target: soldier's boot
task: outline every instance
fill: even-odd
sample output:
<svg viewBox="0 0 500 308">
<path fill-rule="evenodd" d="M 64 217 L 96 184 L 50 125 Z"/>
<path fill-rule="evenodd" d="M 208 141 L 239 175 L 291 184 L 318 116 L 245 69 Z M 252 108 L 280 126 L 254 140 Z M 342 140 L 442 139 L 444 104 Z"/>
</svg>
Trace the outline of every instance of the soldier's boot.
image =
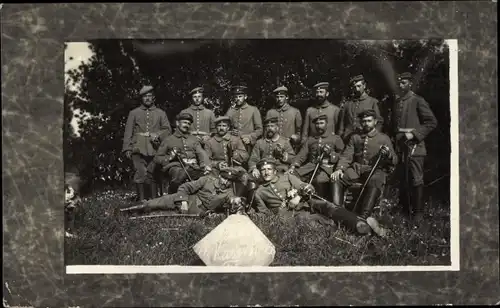
<svg viewBox="0 0 500 308">
<path fill-rule="evenodd" d="M 344 206 L 344 188 L 342 184 L 338 181 L 336 181 L 331 184 L 332 199 L 333 203 L 337 206 L 342 207 Z"/>
<path fill-rule="evenodd" d="M 372 217 L 368 217 L 366 220 L 367 223 L 374 232 L 381 237 L 385 237 L 388 233 L 388 230 L 382 227 L 381 227 L 376 219 Z"/>
<path fill-rule="evenodd" d="M 408 201 L 409 198 L 408 197 L 409 190 L 407 188 L 404 184 L 400 186 L 399 191 L 399 203 L 401 211 L 403 215 L 409 218 L 411 215 L 411 210 L 410 205 Z"/>
<path fill-rule="evenodd" d="M 318 200 L 315 200 L 312 204 L 313 210 L 331 219 L 350 230 L 356 232 L 360 234 L 367 234 L 371 232 L 370 226 L 365 222 L 359 219 L 356 214 L 341 207 L 336 206 L 332 203 Z"/>
<path fill-rule="evenodd" d="M 145 193 L 144 184 L 142 183 L 137 183 L 136 186 L 137 184 L 138 200 L 139 202 L 143 202 L 141 201 L 145 200 Z"/>
<path fill-rule="evenodd" d="M 151 194 L 150 198 L 153 199 L 157 198 L 158 197 L 157 190 L 157 183 L 153 182 L 152 182 L 148 185 L 150 185 L 150 190 Z"/>
<path fill-rule="evenodd" d="M 372 214 L 373 209 L 378 201 L 381 194 L 381 193 L 380 189 L 373 187 L 367 187 L 365 193 L 365 195 L 363 199 L 363 203 L 361 208 L 360 215 L 361 218 L 366 219 Z"/>
<path fill-rule="evenodd" d="M 420 223 L 423 219 L 424 206 L 425 206 L 423 198 L 423 185 L 418 185 L 413 188 L 413 195 L 412 202 L 414 209 L 414 215 L 413 219 L 416 224 Z"/>
</svg>

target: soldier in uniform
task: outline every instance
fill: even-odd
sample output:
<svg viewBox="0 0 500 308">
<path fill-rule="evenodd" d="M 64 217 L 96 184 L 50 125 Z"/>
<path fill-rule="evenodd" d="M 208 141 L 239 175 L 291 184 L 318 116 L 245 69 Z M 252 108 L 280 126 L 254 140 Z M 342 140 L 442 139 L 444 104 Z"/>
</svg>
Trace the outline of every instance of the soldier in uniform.
<svg viewBox="0 0 500 308">
<path fill-rule="evenodd" d="M 233 126 L 232 134 L 241 138 L 246 147 L 248 152 L 250 152 L 253 146 L 262 135 L 263 131 L 262 120 L 259 110 L 255 106 L 248 104 L 247 100 L 246 87 L 244 86 L 235 86 L 232 90 L 234 101 L 234 105 L 229 108 L 226 114 L 230 119 Z"/>
<path fill-rule="evenodd" d="M 412 215 L 412 208 L 414 212 L 417 223 L 422 219 L 424 208 L 423 194 L 424 174 L 424 160 L 427 153 L 424 139 L 425 140 L 429 133 L 437 127 L 437 120 L 425 99 L 411 91 L 412 83 L 412 77 L 411 73 L 406 72 L 399 75 L 399 87 L 401 92 L 401 96 L 397 102 L 397 107 L 395 113 L 396 135 L 396 149 L 401 158 L 399 169 L 401 171 L 400 202 L 404 211 L 408 214 Z"/>
<path fill-rule="evenodd" d="M 376 129 L 377 119 L 377 115 L 375 111 L 371 109 L 362 111 L 358 114 L 362 127 L 362 133 L 352 135 L 344 151 L 340 156 L 335 172 L 331 174 L 331 178 L 334 184 L 334 204 L 340 206 L 342 202 L 344 194 L 344 188 L 352 185 L 357 182 L 365 182 L 380 154 L 382 158 L 377 168 L 368 182 L 362 197 L 362 209 L 352 209 L 364 219 L 370 216 L 375 205 L 382 193 L 387 176 L 397 164 L 397 156 L 393 148 L 390 138 Z"/>
<path fill-rule="evenodd" d="M 153 210 L 176 210 L 184 214 L 207 214 L 211 212 L 218 212 L 229 209 L 241 212 L 245 212 L 245 199 L 235 196 L 231 187 L 233 181 L 241 177 L 241 172 L 232 168 L 223 168 L 215 175 L 213 174 L 205 175 L 196 180 L 184 183 L 180 185 L 177 192 L 146 201 L 139 205 L 124 209 L 121 211 L 132 211 L 149 212 Z M 232 208 L 236 204 L 241 208 Z"/>
<path fill-rule="evenodd" d="M 296 213 L 303 217 L 311 218 L 308 214 L 313 213 L 317 213 L 340 223 L 352 230 L 361 234 L 365 234 L 369 233 L 373 230 L 378 234 L 384 236 L 385 230 L 378 225 L 377 221 L 370 217 L 365 220 L 361 219 L 351 212 L 341 207 L 336 206 L 332 203 L 325 200 L 318 200 L 314 198 L 315 191 L 313 186 L 305 183 L 295 176 L 287 173 L 280 175 L 277 173 L 275 160 L 271 158 L 261 160 L 257 165 L 264 183 L 257 188 L 255 195 L 256 208 L 257 212 L 269 215 L 275 214 L 287 217 Z"/>
<path fill-rule="evenodd" d="M 202 142 L 203 146 L 208 140 L 215 132 L 215 116 L 214 112 L 210 109 L 206 108 L 203 104 L 204 96 L 204 91 L 202 87 L 196 87 L 189 92 L 192 101 L 191 105 L 187 108 L 181 111 L 181 113 L 188 113 L 192 115 L 193 119 L 193 124 L 191 128 L 191 134 L 198 137 L 201 142 Z"/>
<path fill-rule="evenodd" d="M 146 85 L 141 88 L 139 94 L 142 98 L 142 105 L 132 110 L 129 114 L 126 124 L 123 142 L 123 151 L 128 159 L 132 159 L 135 171 L 134 176 L 134 180 L 136 187 L 139 200 L 146 199 L 145 190 L 145 185 L 150 184 L 151 198 L 157 197 L 157 189 L 155 181 L 156 176 L 148 177 L 147 170 L 152 167 L 154 157 L 162 139 L 171 134 L 171 127 L 167 116 L 165 112 L 154 105 L 153 86 Z"/>
<path fill-rule="evenodd" d="M 344 150 L 344 143 L 340 137 L 332 133 L 326 133 L 326 128 L 328 124 L 328 117 L 324 114 L 320 114 L 315 117 L 313 121 L 315 126 L 316 136 L 310 136 L 295 158 L 288 173 L 296 173 L 302 180 L 307 181 L 312 177 L 317 165 L 319 166 L 312 182 L 319 195 L 331 200 L 333 196 L 327 193 L 331 188 L 330 175 L 334 170 L 335 165 L 339 158 L 340 153 Z"/>
<path fill-rule="evenodd" d="M 191 114 L 187 113 L 181 113 L 177 116 L 176 123 L 176 131 L 171 135 L 164 139 L 161 144 L 155 157 L 155 163 L 162 166 L 162 171 L 167 173 L 170 180 L 169 187 L 169 192 L 175 192 L 180 185 L 190 178 L 194 181 L 204 174 L 212 171 L 207 153 L 202 147 L 201 143 L 198 138 L 190 135 L 190 128 L 193 122 L 193 118 Z"/>
<path fill-rule="evenodd" d="M 381 132 L 383 120 L 378 106 L 379 102 L 377 99 L 370 96 L 366 93 L 366 82 L 363 75 L 357 75 L 350 80 L 355 93 L 355 97 L 354 100 L 347 102 L 344 106 L 341 113 L 339 128 L 339 134 L 347 144 L 349 138 L 352 134 L 361 132 L 361 126 L 358 115 L 362 111 L 371 109 L 375 111 L 378 120 L 377 129 Z"/>
<path fill-rule="evenodd" d="M 340 108 L 331 103 L 328 99 L 329 95 L 329 82 L 320 82 L 314 86 L 316 93 L 317 104 L 308 108 L 306 112 L 303 129 L 302 130 L 302 143 L 305 143 L 309 136 L 313 136 L 317 135 L 313 121 L 318 115 L 325 114 L 328 120 L 328 125 L 326 130 L 326 134 L 337 133 L 339 124 L 339 118 Z"/>
<path fill-rule="evenodd" d="M 248 163 L 249 170 L 255 180 L 261 176 L 257 167 L 257 163 L 262 159 L 268 157 L 272 157 L 279 161 L 279 165 L 277 167 L 278 172 L 284 173 L 289 169 L 289 165 L 295 157 L 295 153 L 290 143 L 288 138 L 285 138 L 279 134 L 279 130 L 278 126 L 279 116 L 276 111 L 272 111 L 267 114 L 264 125 L 265 125 L 265 138 L 259 139 L 253 148 Z"/>
<path fill-rule="evenodd" d="M 270 109 L 266 115 L 278 113 L 278 131 L 281 136 L 289 139 L 292 146 L 300 145 L 301 137 L 301 131 L 303 122 L 301 113 L 297 108 L 293 107 L 289 104 L 289 100 L 288 89 L 284 86 L 280 86 L 273 91 L 276 97 L 277 104 L 276 108 Z"/>
</svg>

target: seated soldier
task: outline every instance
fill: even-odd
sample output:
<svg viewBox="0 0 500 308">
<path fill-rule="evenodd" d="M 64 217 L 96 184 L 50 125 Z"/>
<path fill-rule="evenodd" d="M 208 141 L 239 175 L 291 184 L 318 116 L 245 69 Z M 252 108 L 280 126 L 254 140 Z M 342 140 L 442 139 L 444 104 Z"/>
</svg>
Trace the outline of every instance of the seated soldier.
<svg viewBox="0 0 500 308">
<path fill-rule="evenodd" d="M 139 205 L 120 210 L 123 211 L 135 211 L 148 212 L 154 210 L 176 210 L 182 213 L 205 215 L 214 212 L 223 212 L 229 210 L 233 213 L 237 212 L 241 213 L 245 213 L 245 199 L 235 196 L 232 189 L 232 181 L 241 177 L 243 171 L 232 168 L 226 168 L 219 170 L 218 175 L 211 174 L 203 176 L 196 180 L 188 182 L 180 185 L 177 192 L 146 201 Z"/>
<path fill-rule="evenodd" d="M 344 144 L 342 140 L 339 136 L 332 133 L 328 134 L 326 132 L 328 118 L 323 114 L 315 117 L 313 120 L 315 127 L 316 135 L 308 138 L 295 158 L 289 171 L 292 174 L 296 173 L 303 181 L 308 181 L 312 183 L 319 195 L 331 201 L 333 200 L 333 195 L 328 193 L 331 187 L 330 175 L 334 170 L 335 164 L 337 163 L 340 154 L 344 148 Z M 313 173 L 317 167 L 316 174 Z"/>
<path fill-rule="evenodd" d="M 264 122 L 265 130 L 265 138 L 258 139 L 250 155 L 248 163 L 249 170 L 254 180 L 259 179 L 260 175 L 259 171 L 256 166 L 258 162 L 262 159 L 271 157 L 278 161 L 277 170 L 282 173 L 286 172 L 289 168 L 290 164 L 295 157 L 295 153 L 288 138 L 285 138 L 279 134 L 278 120 L 278 116 L 277 112 L 271 110 L 267 115 Z"/>
<path fill-rule="evenodd" d="M 190 127 L 193 121 L 192 115 L 187 113 L 181 113 L 177 116 L 176 123 L 176 129 L 175 133 L 163 139 L 154 159 L 156 164 L 162 165 L 162 171 L 167 173 L 170 181 L 169 186 L 169 193 L 176 192 L 178 187 L 187 180 L 195 180 L 212 170 L 208 156 L 206 152 L 203 148 L 198 138 L 190 134 Z"/>
<path fill-rule="evenodd" d="M 362 134 L 354 134 L 350 139 L 346 148 L 340 157 L 336 170 L 331 176 L 334 183 L 334 194 L 335 198 L 334 203 L 339 206 L 344 198 L 344 188 L 352 185 L 357 182 L 364 183 L 372 169 L 380 154 L 382 158 L 372 177 L 367 183 L 362 201 L 362 209 L 352 209 L 363 218 L 370 216 L 375 205 L 382 193 L 388 172 L 397 164 L 397 156 L 394 151 L 392 143 L 389 137 L 376 129 L 377 121 L 377 114 L 373 109 L 363 111 L 358 115 L 362 126 Z"/>
<path fill-rule="evenodd" d="M 290 212 L 298 212 L 303 216 L 307 217 L 307 213 L 317 213 L 340 223 L 351 230 L 363 234 L 370 233 L 372 230 L 381 236 L 385 236 L 385 230 L 378 225 L 377 221 L 370 217 L 365 220 L 357 218 L 357 215 L 341 207 L 337 207 L 332 203 L 321 199 L 317 200 L 314 196 L 314 187 L 303 182 L 294 175 L 288 173 L 281 175 L 278 174 L 276 168 L 276 161 L 272 159 L 259 161 L 258 166 L 263 182 L 257 189 L 255 195 L 256 207 L 257 213 L 270 214 L 276 214 L 288 216 Z"/>
</svg>

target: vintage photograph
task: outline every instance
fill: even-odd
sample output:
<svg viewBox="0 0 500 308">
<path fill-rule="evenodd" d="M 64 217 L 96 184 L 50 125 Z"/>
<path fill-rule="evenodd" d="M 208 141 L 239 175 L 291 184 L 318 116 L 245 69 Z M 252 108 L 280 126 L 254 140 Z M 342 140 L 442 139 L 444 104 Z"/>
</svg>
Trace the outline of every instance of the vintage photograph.
<svg viewBox="0 0 500 308">
<path fill-rule="evenodd" d="M 65 175 L 65 261 L 68 273 L 82 273 L 93 266 L 174 266 L 178 269 L 197 267 L 245 267 L 272 268 L 398 266 L 451 266 L 458 251 L 458 217 L 458 169 L 458 149 L 457 100 L 451 99 L 457 86 L 449 81 L 456 77 L 450 63 L 450 40 L 383 40 L 379 41 L 310 39 L 200 40 L 131 40 L 105 39 L 85 42 L 66 42 L 65 47 L 64 151 Z"/>
</svg>

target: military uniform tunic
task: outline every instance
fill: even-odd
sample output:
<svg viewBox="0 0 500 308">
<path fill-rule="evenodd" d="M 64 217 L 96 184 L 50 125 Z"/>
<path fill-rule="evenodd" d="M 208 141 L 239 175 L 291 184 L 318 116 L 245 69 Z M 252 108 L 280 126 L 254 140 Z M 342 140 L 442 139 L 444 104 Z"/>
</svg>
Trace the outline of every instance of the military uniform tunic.
<svg viewBox="0 0 500 308">
<path fill-rule="evenodd" d="M 319 183 L 326 183 L 330 181 L 330 175 L 333 171 L 334 167 L 338 160 L 340 154 L 344 149 L 344 144 L 341 138 L 337 135 L 324 133 L 323 135 L 319 136 L 309 137 L 297 155 L 293 163 L 293 165 L 297 168 L 297 174 L 303 178 L 307 176 L 313 172 L 321 155 L 321 146 L 328 145 L 331 147 L 332 151 L 329 155 L 324 155 L 314 180 Z"/>
<path fill-rule="evenodd" d="M 377 127 L 381 132 L 381 126 L 382 120 L 378 104 L 379 104 L 379 101 L 365 93 L 360 97 L 348 102 L 345 104 L 341 113 L 339 128 L 339 134 L 345 141 L 352 133 L 360 131 L 361 127 L 360 121 L 358 117 L 359 113 L 365 110 L 374 110 L 379 121 Z"/>
<path fill-rule="evenodd" d="M 286 174 L 282 175 L 278 175 L 270 182 L 261 184 L 256 190 L 255 195 L 256 208 L 258 212 L 271 214 L 270 213 L 276 214 L 281 210 L 287 210 L 288 206 L 288 201 L 287 194 L 292 188 L 298 191 L 307 185 L 294 175 Z"/>
<path fill-rule="evenodd" d="M 313 122 L 313 119 L 322 114 L 326 114 L 328 122 L 326 132 L 328 134 L 337 133 L 339 124 L 339 118 L 340 108 L 334 105 L 328 101 L 326 101 L 319 106 L 312 106 L 307 109 L 302 132 L 302 142 L 305 142 L 309 136 L 313 136 L 317 135 L 317 132 Z"/>
<path fill-rule="evenodd" d="M 213 167 L 217 166 L 220 162 L 225 162 L 230 165 L 228 154 L 228 144 L 230 144 L 233 152 L 232 155 L 233 161 L 237 162 L 235 166 L 244 164 L 248 160 L 249 156 L 247 151 L 243 143 L 239 137 L 233 136 L 228 133 L 222 137 L 216 135 L 210 138 L 205 145 L 205 149 L 211 162 Z"/>
<path fill-rule="evenodd" d="M 275 113 L 279 115 L 278 121 L 279 135 L 289 139 L 294 134 L 301 137 L 301 131 L 303 123 L 302 116 L 300 112 L 297 108 L 293 107 L 288 104 L 286 104 L 280 108 L 274 109 L 270 109 L 267 114 Z"/>
<path fill-rule="evenodd" d="M 191 128 L 191 134 L 198 136 L 209 135 L 216 132 L 215 127 L 215 115 L 213 111 L 209 109 L 202 105 L 197 106 L 192 104 L 191 106 L 180 112 L 183 113 L 187 113 L 193 115 L 193 122 Z"/>
<path fill-rule="evenodd" d="M 154 106 L 147 108 L 143 105 L 134 109 L 129 113 L 125 128 L 123 143 L 123 152 L 128 151 L 132 151 L 132 158 L 135 170 L 134 179 L 134 183 L 144 183 L 147 178 L 147 170 L 157 151 L 152 142 L 151 133 L 156 134 L 163 138 L 171 134 L 171 127 L 166 113 L 162 110 Z"/>
<path fill-rule="evenodd" d="M 276 141 L 266 138 L 257 140 L 257 142 L 253 148 L 248 162 L 249 172 L 255 169 L 258 162 L 263 158 L 272 157 L 276 159 L 282 164 L 277 165 L 277 170 L 281 172 L 285 172 L 295 156 L 295 153 L 290 143 L 289 139 L 280 136 Z M 287 160 L 282 159 L 274 156 L 275 150 L 280 146 L 284 153 L 288 154 Z"/>
<path fill-rule="evenodd" d="M 428 104 L 424 99 L 410 90 L 406 95 L 398 99 L 397 106 L 395 113 L 396 119 L 396 129 L 395 133 L 396 137 L 396 148 L 400 156 L 404 150 L 408 150 L 403 144 L 405 139 L 405 134 L 399 130 L 404 129 L 413 129 L 414 138 L 410 142 L 417 141 L 416 146 L 409 162 L 409 167 L 412 180 L 413 186 L 418 186 L 423 184 L 424 180 L 424 158 L 427 154 L 427 150 L 424 141 L 428 134 L 437 127 L 437 120 L 434 115 Z M 402 159 L 399 162 L 404 163 Z"/>
<path fill-rule="evenodd" d="M 232 107 L 228 110 L 226 114 L 230 119 L 234 130 L 238 132 L 241 138 L 245 137 L 249 137 L 252 145 L 254 145 L 257 139 L 261 137 L 263 132 L 263 128 L 262 119 L 259 110 L 254 106 L 245 103 L 244 105 L 240 107 L 236 106 Z"/>
<path fill-rule="evenodd" d="M 386 135 L 375 129 L 369 133 L 361 135 L 357 134 L 352 135 L 345 149 L 341 155 L 337 165 L 336 170 L 344 170 L 344 175 L 340 181 L 347 187 L 367 177 L 371 170 L 377 159 L 382 145 L 388 146 L 393 160 L 382 159 L 377 169 L 374 173 L 370 181 L 367 185 L 382 189 L 388 172 L 397 164 L 398 159 L 396 155 L 390 138 Z"/>
</svg>

